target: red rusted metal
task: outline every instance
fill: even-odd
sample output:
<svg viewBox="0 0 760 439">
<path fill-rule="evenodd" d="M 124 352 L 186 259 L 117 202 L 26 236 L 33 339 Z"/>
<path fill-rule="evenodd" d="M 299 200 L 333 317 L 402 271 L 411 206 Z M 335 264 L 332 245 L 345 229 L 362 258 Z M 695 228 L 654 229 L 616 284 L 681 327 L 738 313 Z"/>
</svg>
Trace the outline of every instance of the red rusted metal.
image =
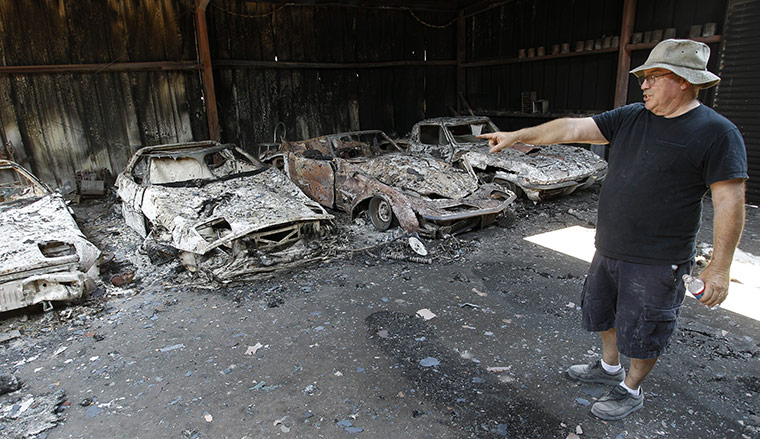
<svg viewBox="0 0 760 439">
<path fill-rule="evenodd" d="M 288 153 L 288 172 L 291 179 L 305 194 L 322 205 L 332 208 L 335 206 L 335 175 L 330 161 L 310 159 L 302 157 L 294 153 Z"/>
</svg>

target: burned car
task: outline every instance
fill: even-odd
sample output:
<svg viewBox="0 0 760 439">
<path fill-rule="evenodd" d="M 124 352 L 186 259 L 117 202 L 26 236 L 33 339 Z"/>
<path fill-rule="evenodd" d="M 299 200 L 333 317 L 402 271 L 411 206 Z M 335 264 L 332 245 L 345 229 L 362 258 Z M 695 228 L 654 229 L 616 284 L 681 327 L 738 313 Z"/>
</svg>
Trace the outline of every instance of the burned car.
<svg viewBox="0 0 760 439">
<path fill-rule="evenodd" d="M 248 275 L 290 267 L 317 257 L 320 250 L 318 240 L 325 231 L 323 222 L 333 219 L 323 207 L 308 198 L 280 171 L 265 165 L 236 146 L 207 141 L 146 147 L 137 151 L 116 181 L 117 192 L 122 201 L 122 211 L 127 224 L 144 238 L 143 251 L 157 243 L 175 249 L 182 263 L 189 271 L 202 273 L 212 279 L 225 282 Z"/>
<path fill-rule="evenodd" d="M 386 230 L 396 223 L 406 231 L 429 237 L 462 232 L 490 224 L 501 217 L 515 197 L 514 193 L 494 184 L 480 185 L 475 175 L 455 168 L 443 161 L 429 156 L 413 156 L 402 151 L 399 146 L 381 131 L 369 130 L 328 135 L 302 141 L 292 142 L 283 141 L 277 151 L 264 153 L 261 159 L 283 169 L 298 187 L 323 206 L 349 213 L 352 219 L 366 211 L 372 224 L 379 230 Z"/>
<path fill-rule="evenodd" d="M 489 153 L 488 141 L 475 137 L 482 134 L 495 132 L 499 130 L 488 117 L 469 117 L 437 118 L 424 120 L 414 125 L 409 139 L 405 140 L 411 153 L 427 153 L 476 171 L 484 181 L 501 183 L 518 194 L 523 194 L 533 202 L 556 196 L 568 195 L 576 190 L 586 188 L 605 177 L 608 167 L 604 160 L 589 150 L 575 146 L 558 144 L 538 147 L 533 145 L 517 144 L 496 154 Z"/>
<path fill-rule="evenodd" d="M 100 255 L 98 248 L 87 240 L 79 228 L 62 196 L 50 188 L 18 164 L 5 160 L 0 160 L 0 233 L 4 237 L 0 246 L 0 312 L 23 308 L 42 303 L 45 310 L 49 310 L 56 301 L 74 301 L 80 299 L 94 287 L 98 274 L 97 261 Z"/>
</svg>

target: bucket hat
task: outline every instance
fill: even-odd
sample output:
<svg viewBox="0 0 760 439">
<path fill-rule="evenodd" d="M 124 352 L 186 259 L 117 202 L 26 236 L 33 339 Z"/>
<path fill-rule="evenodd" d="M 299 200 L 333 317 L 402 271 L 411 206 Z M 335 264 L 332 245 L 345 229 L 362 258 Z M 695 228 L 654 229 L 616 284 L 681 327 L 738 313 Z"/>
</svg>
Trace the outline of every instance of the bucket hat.
<svg viewBox="0 0 760 439">
<path fill-rule="evenodd" d="M 710 54 L 710 49 L 706 44 L 692 40 L 668 39 L 657 44 L 652 50 L 645 63 L 630 72 L 639 77 L 643 76 L 645 69 L 661 68 L 669 70 L 699 88 L 708 88 L 718 84 L 721 78 L 707 70 L 707 64 Z"/>
</svg>

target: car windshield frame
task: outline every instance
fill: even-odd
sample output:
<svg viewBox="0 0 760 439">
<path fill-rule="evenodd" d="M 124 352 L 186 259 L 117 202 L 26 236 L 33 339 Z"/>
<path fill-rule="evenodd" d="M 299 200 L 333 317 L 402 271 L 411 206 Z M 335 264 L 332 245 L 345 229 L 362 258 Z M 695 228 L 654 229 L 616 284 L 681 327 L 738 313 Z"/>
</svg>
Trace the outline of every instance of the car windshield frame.
<svg viewBox="0 0 760 439">
<path fill-rule="evenodd" d="M 168 187 L 199 187 L 213 182 L 229 180 L 258 174 L 270 168 L 233 145 L 204 142 L 197 145 L 173 145 L 157 148 L 149 148 L 139 154 L 129 166 L 129 175 L 135 182 L 145 186 L 152 185 Z M 224 159 L 218 163 L 212 163 L 217 155 Z M 222 169 L 227 164 L 233 165 L 230 169 Z"/>
<path fill-rule="evenodd" d="M 483 134 L 497 132 L 498 128 L 493 123 L 490 119 L 476 119 L 476 120 L 456 122 L 446 123 L 442 124 L 451 140 L 454 144 L 477 143 L 488 142 L 475 136 Z M 455 134 L 456 129 L 462 127 L 469 127 L 469 130 L 465 129 L 465 131 L 470 131 L 466 134 Z M 478 131 L 473 128 L 479 125 L 483 127 Z"/>
</svg>

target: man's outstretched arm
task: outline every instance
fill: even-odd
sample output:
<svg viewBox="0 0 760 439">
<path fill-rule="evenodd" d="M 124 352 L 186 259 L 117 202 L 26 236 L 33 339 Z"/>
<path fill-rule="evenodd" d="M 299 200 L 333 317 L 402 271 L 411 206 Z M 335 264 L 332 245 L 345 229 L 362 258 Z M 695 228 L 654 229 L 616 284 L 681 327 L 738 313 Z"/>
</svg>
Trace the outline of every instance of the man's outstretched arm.
<svg viewBox="0 0 760 439">
<path fill-rule="evenodd" d="M 714 208 L 713 231 L 713 252 L 710 262 L 700 274 L 700 278 L 705 282 L 705 293 L 700 302 L 709 307 L 720 305 L 727 298 L 730 279 L 730 268 L 736 248 L 741 236 L 745 220 L 745 179 L 734 179 L 715 183 L 710 186 Z"/>
<path fill-rule="evenodd" d="M 488 139 L 491 153 L 495 153 L 511 146 L 518 142 L 537 145 L 547 145 L 559 143 L 582 143 L 605 144 L 609 143 L 591 117 L 585 118 L 561 118 L 537 126 L 525 128 L 510 132 L 499 132 L 480 135 L 479 138 Z"/>
</svg>

